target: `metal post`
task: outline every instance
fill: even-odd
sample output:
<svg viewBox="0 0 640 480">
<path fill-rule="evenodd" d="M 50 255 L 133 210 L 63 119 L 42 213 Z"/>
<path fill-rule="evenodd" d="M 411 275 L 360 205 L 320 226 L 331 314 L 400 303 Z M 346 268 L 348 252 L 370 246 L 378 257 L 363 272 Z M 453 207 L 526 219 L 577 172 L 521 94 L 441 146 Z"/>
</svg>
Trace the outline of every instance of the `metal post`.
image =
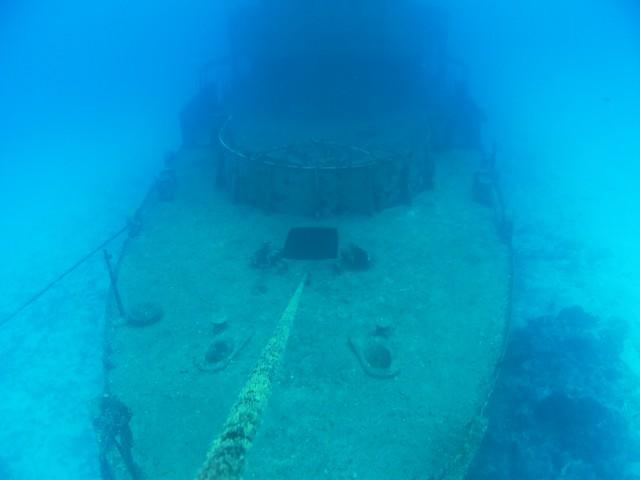
<svg viewBox="0 0 640 480">
<path fill-rule="evenodd" d="M 0 320 L 0 327 L 7 323 L 16 317 L 45 294 L 58 283 L 78 268 L 104 247 L 117 238 L 130 228 L 126 225 L 117 232 L 88 253 L 66 270 L 33 295 L 25 302 L 7 316 Z"/>
<path fill-rule="evenodd" d="M 112 257 L 108 250 L 104 248 L 103 254 L 106 266 L 109 276 L 113 293 L 120 316 L 124 318 L 126 314 L 119 291 L 117 285 L 117 279 L 114 272 L 111 262 Z"/>
</svg>

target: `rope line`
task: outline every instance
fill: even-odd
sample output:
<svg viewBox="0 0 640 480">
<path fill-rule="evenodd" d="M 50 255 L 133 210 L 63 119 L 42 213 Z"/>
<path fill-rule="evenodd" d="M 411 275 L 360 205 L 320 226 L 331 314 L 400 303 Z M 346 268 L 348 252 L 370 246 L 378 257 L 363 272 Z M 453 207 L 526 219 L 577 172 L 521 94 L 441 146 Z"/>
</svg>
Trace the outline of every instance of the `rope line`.
<svg viewBox="0 0 640 480">
<path fill-rule="evenodd" d="M 195 480 L 241 480 L 245 465 L 247 454 L 252 445 L 264 412 L 271 396 L 272 384 L 281 364 L 306 281 L 306 274 L 292 296 L 272 336 L 264 348 L 257 364 L 239 395 L 224 425 L 222 431 L 213 443 Z"/>
</svg>

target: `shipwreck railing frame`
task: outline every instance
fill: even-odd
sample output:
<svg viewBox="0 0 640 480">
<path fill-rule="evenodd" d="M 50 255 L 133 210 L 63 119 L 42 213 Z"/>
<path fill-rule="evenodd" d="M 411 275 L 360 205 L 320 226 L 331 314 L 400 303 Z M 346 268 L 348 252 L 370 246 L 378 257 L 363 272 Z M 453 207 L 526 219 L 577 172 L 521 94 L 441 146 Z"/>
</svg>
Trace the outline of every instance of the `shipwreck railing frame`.
<svg viewBox="0 0 640 480">
<path fill-rule="evenodd" d="M 313 138 L 306 142 L 294 143 L 256 152 L 242 150 L 232 145 L 226 136 L 232 116 L 227 116 L 217 131 L 218 159 L 217 185 L 221 187 L 228 187 L 233 201 L 239 204 L 238 178 L 242 167 L 248 167 L 251 162 L 255 168 L 261 167 L 266 170 L 267 184 L 266 200 L 263 206 L 270 214 L 273 210 L 271 203 L 275 189 L 274 182 L 275 172 L 279 170 L 297 172 L 311 172 L 313 176 L 313 186 L 316 203 L 319 203 L 320 193 L 320 176 L 333 172 L 338 175 L 342 172 L 352 172 L 363 171 L 362 176 L 365 182 L 368 199 L 366 213 L 370 215 L 384 208 L 380 201 L 381 195 L 375 180 L 376 169 L 397 164 L 401 183 L 397 186 L 399 200 L 396 204 L 410 204 L 414 196 L 414 190 L 422 191 L 430 185 L 431 179 L 425 179 L 425 171 L 419 171 L 412 177 L 412 164 L 416 163 L 413 151 L 404 152 L 372 151 L 356 145 L 350 145 L 322 139 Z M 353 152 L 366 159 L 341 165 L 323 164 L 307 165 L 274 158 L 275 154 L 291 152 L 311 146 L 323 146 L 335 149 Z M 412 187 L 412 181 L 415 177 L 419 179 L 417 188 Z M 225 171 L 229 172 L 228 180 L 224 179 Z M 227 163 L 227 156 L 231 159 Z"/>
</svg>

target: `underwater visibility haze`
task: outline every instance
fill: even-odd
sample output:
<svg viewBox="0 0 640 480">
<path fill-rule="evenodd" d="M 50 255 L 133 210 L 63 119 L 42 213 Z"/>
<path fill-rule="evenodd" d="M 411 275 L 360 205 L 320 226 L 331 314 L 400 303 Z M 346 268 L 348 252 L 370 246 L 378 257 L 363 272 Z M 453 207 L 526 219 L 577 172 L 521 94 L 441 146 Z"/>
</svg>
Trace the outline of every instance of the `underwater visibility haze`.
<svg viewBox="0 0 640 480">
<path fill-rule="evenodd" d="M 347 0 L 129 1 L 24 0 L 0 3 L 0 374 L 0 479 L 354 479 L 579 480 L 640 479 L 640 220 L 640 7 L 630 0 L 542 1 Z"/>
</svg>

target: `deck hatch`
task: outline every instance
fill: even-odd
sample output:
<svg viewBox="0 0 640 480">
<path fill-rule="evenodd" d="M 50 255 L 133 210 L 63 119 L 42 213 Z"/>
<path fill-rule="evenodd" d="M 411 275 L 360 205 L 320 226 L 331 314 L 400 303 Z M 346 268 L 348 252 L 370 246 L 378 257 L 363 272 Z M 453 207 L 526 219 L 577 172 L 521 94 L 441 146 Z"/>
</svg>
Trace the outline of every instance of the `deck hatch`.
<svg viewBox="0 0 640 480">
<path fill-rule="evenodd" d="M 319 260 L 336 259 L 338 256 L 339 242 L 337 229 L 328 227 L 297 227 L 289 230 L 283 251 L 283 257 L 296 260 Z"/>
</svg>

